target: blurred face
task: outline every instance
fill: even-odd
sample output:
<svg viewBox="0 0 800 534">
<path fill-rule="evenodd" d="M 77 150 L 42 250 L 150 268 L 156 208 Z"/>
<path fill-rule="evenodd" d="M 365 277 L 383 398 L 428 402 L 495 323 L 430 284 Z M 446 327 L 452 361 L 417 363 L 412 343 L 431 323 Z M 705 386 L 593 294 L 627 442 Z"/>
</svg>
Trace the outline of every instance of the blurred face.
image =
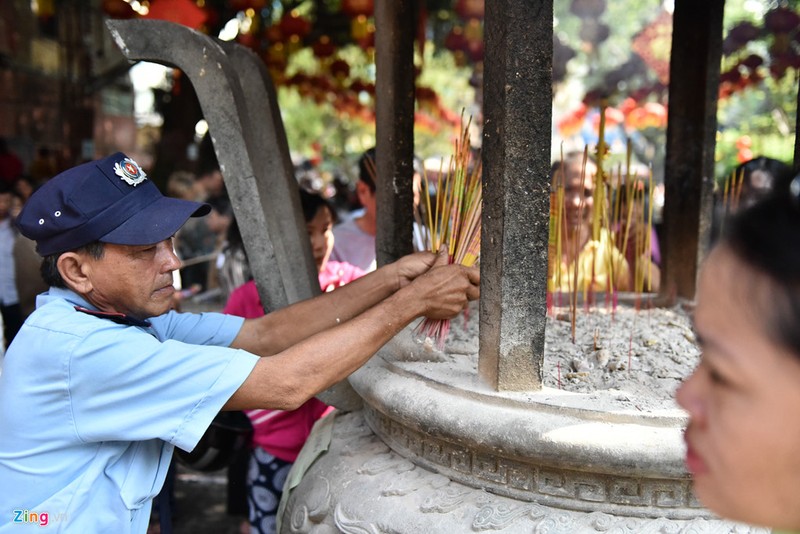
<svg viewBox="0 0 800 534">
<path fill-rule="evenodd" d="M 688 412 L 690 419 L 685 434 L 687 449 L 686 466 L 693 476 L 696 496 L 712 511 L 724 517 L 753 524 L 792 529 L 800 529 L 800 416 L 800 358 L 774 342 L 765 325 L 774 309 L 770 307 L 770 281 L 744 264 L 724 245 L 711 253 L 702 272 L 699 282 L 695 315 L 695 327 L 703 353 L 700 364 L 677 392 L 677 402 Z"/>
<path fill-rule="evenodd" d="M 218 210 L 212 209 L 206 217 L 206 222 L 209 229 L 212 232 L 219 235 L 223 235 L 227 230 L 230 224 L 231 220 L 230 216 L 221 214 Z"/>
<path fill-rule="evenodd" d="M 16 191 L 22 198 L 26 199 L 30 197 L 33 192 L 33 188 L 30 182 L 24 179 L 21 179 L 16 182 L 14 187 Z"/>
<path fill-rule="evenodd" d="M 207 194 L 214 196 L 222 193 L 224 185 L 224 180 L 220 170 L 214 170 L 202 178 L 203 186 Z"/>
<path fill-rule="evenodd" d="M 322 272 L 326 265 L 334 245 L 333 222 L 332 214 L 328 208 L 323 206 L 318 209 L 315 215 L 311 220 L 307 222 L 306 226 L 311 244 L 312 251 L 318 272 Z"/>
<path fill-rule="evenodd" d="M 372 191 L 368 185 L 362 181 L 358 181 L 356 185 L 356 190 L 359 201 L 362 205 L 367 215 L 374 217 L 376 213 L 376 195 L 374 191 Z"/>
<path fill-rule="evenodd" d="M 582 162 L 569 162 L 564 165 L 564 190 L 565 218 L 566 224 L 569 229 L 577 228 L 579 224 L 583 225 L 588 223 L 591 219 L 593 203 L 594 179 L 596 168 L 591 162 L 587 162 L 585 176 L 581 178 Z M 560 171 L 557 171 L 556 177 L 560 184 L 561 176 Z"/>
<path fill-rule="evenodd" d="M 11 210 L 12 206 L 12 199 L 13 195 L 10 193 L 0 193 L 0 220 L 5 219 L 9 214 Z"/>
<path fill-rule="evenodd" d="M 86 275 L 91 284 L 91 288 L 85 298 L 102 311 L 123 313 L 139 319 L 145 319 L 166 313 L 170 308 L 174 291 L 172 272 L 180 267 L 180 262 L 173 252 L 172 238 L 156 244 L 140 246 L 105 244 L 103 257 L 98 260 L 84 253 Z"/>
</svg>

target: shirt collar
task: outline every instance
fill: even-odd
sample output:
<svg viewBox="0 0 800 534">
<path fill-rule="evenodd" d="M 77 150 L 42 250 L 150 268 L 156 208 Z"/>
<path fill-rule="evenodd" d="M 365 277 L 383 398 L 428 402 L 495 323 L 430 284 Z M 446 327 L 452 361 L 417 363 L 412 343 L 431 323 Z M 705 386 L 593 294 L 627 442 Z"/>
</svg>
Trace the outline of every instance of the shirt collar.
<svg viewBox="0 0 800 534">
<path fill-rule="evenodd" d="M 141 327 L 151 327 L 150 321 L 141 320 L 118 313 L 111 313 L 103 312 L 91 304 L 78 294 L 71 290 L 51 286 L 48 291 L 37 296 L 37 308 L 53 300 L 62 299 L 73 305 L 77 312 L 80 312 L 97 317 L 110 320 L 119 324 Z"/>
</svg>

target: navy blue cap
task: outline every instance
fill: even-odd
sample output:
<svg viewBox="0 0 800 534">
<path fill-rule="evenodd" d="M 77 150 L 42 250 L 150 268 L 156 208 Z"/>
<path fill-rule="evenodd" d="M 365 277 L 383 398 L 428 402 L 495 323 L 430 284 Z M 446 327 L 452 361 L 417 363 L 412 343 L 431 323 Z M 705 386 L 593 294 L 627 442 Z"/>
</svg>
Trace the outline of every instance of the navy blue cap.
<svg viewBox="0 0 800 534">
<path fill-rule="evenodd" d="M 50 179 L 29 198 L 16 220 L 17 225 L 23 235 L 37 242 L 37 252 L 43 256 L 74 250 L 95 241 L 125 245 L 146 245 L 158 243 L 175 234 L 189 217 L 206 215 L 211 208 L 206 204 L 163 196 L 137 163 L 119 152 L 111 156 L 74 167 Z"/>
</svg>

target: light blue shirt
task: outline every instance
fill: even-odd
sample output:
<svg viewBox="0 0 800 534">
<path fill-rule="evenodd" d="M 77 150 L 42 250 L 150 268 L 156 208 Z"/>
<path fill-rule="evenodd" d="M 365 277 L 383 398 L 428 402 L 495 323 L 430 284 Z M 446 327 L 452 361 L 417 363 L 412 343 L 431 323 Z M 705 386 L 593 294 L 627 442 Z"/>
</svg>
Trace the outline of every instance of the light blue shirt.
<svg viewBox="0 0 800 534">
<path fill-rule="evenodd" d="M 41 532 L 40 524 L 47 522 L 48 531 L 86 533 L 146 533 L 153 497 L 160 492 L 175 446 L 191 451 L 218 412 L 251 372 L 259 357 L 244 351 L 228 348 L 243 324 L 242 318 L 217 314 L 184 314 L 172 312 L 150 320 L 151 328 L 124 325 L 76 311 L 74 305 L 93 308 L 72 291 L 53 288 L 37 298 L 37 310 L 28 318 L 8 350 L 0 383 L 0 533 Z"/>
</svg>

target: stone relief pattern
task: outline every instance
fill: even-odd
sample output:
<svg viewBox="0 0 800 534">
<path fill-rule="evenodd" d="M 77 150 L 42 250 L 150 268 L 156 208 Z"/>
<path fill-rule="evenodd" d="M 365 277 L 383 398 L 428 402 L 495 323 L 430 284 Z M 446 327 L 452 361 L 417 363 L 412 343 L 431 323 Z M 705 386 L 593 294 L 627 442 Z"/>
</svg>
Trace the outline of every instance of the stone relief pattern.
<svg viewBox="0 0 800 534">
<path fill-rule="evenodd" d="M 340 453 L 344 456 L 352 457 L 356 455 L 367 453 L 376 455 L 390 451 L 389 447 L 379 439 L 374 439 L 374 434 L 363 418 L 354 413 L 337 415 L 336 423 L 333 430 L 333 438 L 339 438 L 346 443 Z"/>
<path fill-rule="evenodd" d="M 390 451 L 368 461 L 358 471 L 358 476 L 367 479 L 357 483 L 360 487 L 381 486 L 380 495 L 388 498 L 399 497 L 395 506 L 408 508 L 408 513 L 412 515 L 415 499 L 401 499 L 418 490 L 421 501 L 418 513 L 449 515 L 451 520 L 448 524 L 466 523 L 473 532 L 498 531 L 540 534 L 575 534 L 580 533 L 627 534 L 769 534 L 768 530 L 714 520 L 698 519 L 683 521 L 613 516 L 603 512 L 581 512 L 557 509 L 533 503 L 520 503 L 452 482 L 446 477 L 415 466 L 399 455 Z M 333 534 L 337 532 L 348 534 L 410 534 L 386 525 L 359 519 L 357 511 L 346 511 L 342 503 L 335 503 L 332 521 L 328 521 L 336 497 L 332 495 L 329 481 L 323 476 L 310 476 L 311 480 L 303 503 L 299 498 L 290 517 L 290 533 Z M 346 430 L 354 418 L 363 421 L 356 413 L 337 418 L 337 428 L 340 420 L 345 423 L 340 430 Z M 335 432 L 338 443 L 347 442 L 348 431 Z M 370 445 L 380 441 L 376 435 L 363 436 Z M 629 489 L 621 486 L 621 492 L 627 494 Z"/>
<path fill-rule="evenodd" d="M 330 514 L 332 497 L 330 490 L 330 484 L 327 478 L 323 477 L 314 477 L 314 483 L 310 484 L 310 488 L 305 494 L 305 500 L 301 502 L 298 500 L 296 505 L 288 507 L 289 513 L 289 530 L 293 533 L 306 533 L 314 529 L 315 532 L 319 532 L 319 525 L 323 523 L 328 515 Z"/>
<path fill-rule="evenodd" d="M 366 405 L 364 414 L 370 425 L 381 438 L 394 449 L 403 451 L 406 456 L 419 458 L 428 463 L 475 478 L 488 484 L 496 493 L 529 500 L 539 495 L 555 502 L 565 503 L 569 501 L 581 503 L 583 508 L 602 503 L 614 506 L 652 507 L 656 509 L 703 508 L 691 492 L 691 483 L 687 480 L 673 481 L 618 477 L 564 470 L 532 464 L 528 464 L 500 457 L 485 451 L 477 451 L 423 434 L 400 424 Z"/>
</svg>

